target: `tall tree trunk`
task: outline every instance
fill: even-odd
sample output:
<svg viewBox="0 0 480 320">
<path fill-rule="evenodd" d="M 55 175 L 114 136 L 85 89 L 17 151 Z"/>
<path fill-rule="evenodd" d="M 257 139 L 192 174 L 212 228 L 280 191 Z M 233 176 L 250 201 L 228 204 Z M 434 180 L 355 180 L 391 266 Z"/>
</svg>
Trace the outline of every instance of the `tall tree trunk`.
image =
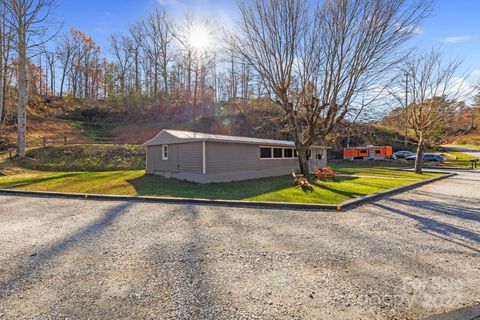
<svg viewBox="0 0 480 320">
<path fill-rule="evenodd" d="M 25 157 L 26 147 L 26 112 L 28 100 L 28 90 L 27 67 L 27 61 L 26 42 L 25 33 L 23 30 L 19 30 L 18 37 L 19 54 L 19 58 L 18 91 L 18 112 L 17 145 L 17 155 L 21 158 Z"/>
<path fill-rule="evenodd" d="M 50 92 L 52 96 L 55 96 L 55 67 L 52 65 L 50 65 Z"/>
<path fill-rule="evenodd" d="M 195 73 L 195 77 L 194 92 L 193 102 L 194 108 L 197 104 L 197 98 L 198 82 L 198 67 Z M 203 117 L 203 114 L 202 115 Z"/>
<path fill-rule="evenodd" d="M 191 90 L 191 80 L 192 62 L 192 54 L 190 49 L 189 49 L 187 57 L 187 91 L 189 94 L 190 96 Z"/>
<path fill-rule="evenodd" d="M 4 100 L 4 64 L 4 34 L 3 23 L 4 25 L 3 16 L 3 8 L 0 12 L 1 14 L 2 12 L 2 16 L 0 16 L 0 28 L 0 128 L 2 125 L 3 114 Z M 0 0 L 0 4 L 2 4 L 3 6 L 3 4 Z"/>
<path fill-rule="evenodd" d="M 300 171 L 303 174 L 305 178 L 309 179 L 310 171 L 308 157 L 308 152 L 309 148 L 304 145 L 301 145 L 297 143 L 296 146 L 298 158 L 299 163 Z"/>
<path fill-rule="evenodd" d="M 135 51 L 135 55 L 134 59 L 135 61 L 134 65 L 135 79 L 135 93 L 138 94 L 140 93 L 140 84 L 139 65 L 139 48 L 136 48 Z"/>
<path fill-rule="evenodd" d="M 424 144 L 423 137 L 420 137 L 419 141 L 418 142 L 416 157 L 415 162 L 415 167 L 414 169 L 416 174 L 422 174 L 423 159 L 424 149 Z"/>
<path fill-rule="evenodd" d="M 168 97 L 168 72 L 166 63 L 166 58 L 164 58 L 164 63 L 162 72 L 164 83 L 165 98 L 166 97 Z"/>
<path fill-rule="evenodd" d="M 305 178 L 309 179 L 310 171 L 310 169 L 308 163 L 308 149 L 306 149 L 302 151 L 298 151 L 298 149 L 297 148 L 298 158 L 298 163 L 300 167 L 300 171 L 305 177 Z"/>
<path fill-rule="evenodd" d="M 62 70 L 62 73 L 60 85 L 60 94 L 59 92 L 60 98 L 63 98 L 64 83 L 66 74 L 66 70 L 64 70 L 66 69 Z"/>
<path fill-rule="evenodd" d="M 153 90 L 154 102 L 157 102 L 158 94 L 158 64 L 155 60 L 154 67 L 154 73 Z"/>
<path fill-rule="evenodd" d="M 9 57 L 7 49 L 8 51 L 9 49 L 9 45 L 6 45 L 4 50 L 7 51 L 5 55 L 4 56 L 3 74 L 1 82 L 2 82 L 2 86 L 0 88 L 1 92 L 2 90 L 1 97 L 1 103 L 3 110 L 3 117 L 4 118 L 0 117 L 0 124 L 4 124 L 6 117 L 7 111 L 6 107 L 7 87 L 7 82 L 8 84 L 7 77 L 7 62 Z"/>
</svg>

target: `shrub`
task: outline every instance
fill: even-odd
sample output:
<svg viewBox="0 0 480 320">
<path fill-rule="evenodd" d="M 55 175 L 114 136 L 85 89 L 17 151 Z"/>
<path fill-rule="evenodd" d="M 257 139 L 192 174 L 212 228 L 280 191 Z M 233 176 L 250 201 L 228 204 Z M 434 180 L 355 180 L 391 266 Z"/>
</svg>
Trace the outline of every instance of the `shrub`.
<svg viewBox="0 0 480 320">
<path fill-rule="evenodd" d="M 37 170 L 56 171 L 103 171 L 126 170 L 136 170 L 145 168 L 145 152 L 143 146 L 123 145 L 68 145 L 66 146 L 51 146 L 29 150 L 26 155 L 26 159 L 23 159 L 21 163 L 24 167 Z"/>
</svg>

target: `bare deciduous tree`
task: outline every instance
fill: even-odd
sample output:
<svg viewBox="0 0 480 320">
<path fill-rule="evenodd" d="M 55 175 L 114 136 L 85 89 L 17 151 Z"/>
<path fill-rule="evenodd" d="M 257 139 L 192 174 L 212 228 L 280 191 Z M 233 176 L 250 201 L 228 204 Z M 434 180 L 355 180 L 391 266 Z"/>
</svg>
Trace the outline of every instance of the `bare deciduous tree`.
<svg viewBox="0 0 480 320">
<path fill-rule="evenodd" d="M 239 2 L 241 17 L 236 34 L 231 34 L 227 36 L 231 46 L 246 59 L 259 75 L 268 91 L 283 109 L 288 123 L 287 128 L 294 140 L 298 151 L 300 168 L 303 173 L 309 175 L 308 150 L 312 144 L 319 140 L 324 140 L 336 125 L 349 114 L 351 107 L 363 93 L 380 83 L 383 76 L 393 68 L 404 56 L 401 50 L 430 10 L 429 1 L 387 0 L 327 0 L 312 12 L 306 0 L 293 1 L 285 0 L 253 0 L 247 3 Z"/>
<path fill-rule="evenodd" d="M 28 57 L 28 51 L 35 48 L 42 47 L 45 42 L 42 39 L 46 33 L 47 27 L 47 22 L 54 4 L 54 0 L 7 0 L 4 7 L 9 11 L 10 19 L 10 23 L 16 34 L 15 44 L 14 48 L 18 51 L 18 77 L 17 81 L 18 101 L 17 150 L 17 155 L 21 158 L 25 157 L 26 145 L 26 113 L 28 101 L 28 79 L 27 75 Z"/>
<path fill-rule="evenodd" d="M 443 137 L 443 133 L 444 126 L 448 123 L 452 116 L 458 98 L 465 93 L 463 81 L 463 77 L 460 73 L 462 62 L 459 60 L 452 60 L 444 61 L 441 52 L 437 51 L 433 51 L 410 59 L 405 64 L 402 71 L 407 73 L 409 77 L 408 92 L 410 99 L 407 109 L 410 129 L 411 127 L 418 141 L 415 168 L 415 173 L 422 173 L 423 157 L 424 151 L 426 147 L 436 144 Z"/>
<path fill-rule="evenodd" d="M 0 128 L 2 125 L 3 114 L 4 104 L 4 81 L 5 77 L 4 76 L 5 68 L 4 70 L 5 58 L 5 45 L 6 41 L 5 41 L 7 34 L 5 29 L 6 27 L 5 18 L 6 20 L 5 14 L 6 16 L 4 0 L 0 0 Z"/>
<path fill-rule="evenodd" d="M 59 96 L 63 98 L 65 80 L 67 76 L 70 72 L 72 67 L 72 58 L 74 49 L 73 46 L 72 41 L 69 35 L 64 35 L 61 39 L 57 46 L 56 50 L 57 60 L 59 61 L 61 73 L 60 82 L 60 89 Z"/>
</svg>

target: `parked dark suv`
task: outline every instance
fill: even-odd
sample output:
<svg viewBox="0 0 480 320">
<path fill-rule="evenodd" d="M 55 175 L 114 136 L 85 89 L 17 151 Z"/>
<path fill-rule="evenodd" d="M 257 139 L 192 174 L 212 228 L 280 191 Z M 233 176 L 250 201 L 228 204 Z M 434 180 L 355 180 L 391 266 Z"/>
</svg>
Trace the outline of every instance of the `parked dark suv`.
<svg viewBox="0 0 480 320">
<path fill-rule="evenodd" d="M 397 159 L 410 157 L 415 155 L 416 154 L 410 151 L 398 151 L 394 153 L 393 152 L 392 158 Z"/>
<path fill-rule="evenodd" d="M 426 162 L 441 162 L 445 161 L 445 159 L 442 155 L 433 153 L 425 153 L 423 156 L 423 161 Z M 407 156 L 406 160 L 413 161 L 416 159 L 416 155 L 408 157 Z"/>
</svg>

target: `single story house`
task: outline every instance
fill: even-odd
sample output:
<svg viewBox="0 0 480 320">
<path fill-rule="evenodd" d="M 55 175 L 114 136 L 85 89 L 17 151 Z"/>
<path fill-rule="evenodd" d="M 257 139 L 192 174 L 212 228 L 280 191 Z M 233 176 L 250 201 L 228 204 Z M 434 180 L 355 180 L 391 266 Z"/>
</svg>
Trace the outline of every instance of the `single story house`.
<svg viewBox="0 0 480 320">
<path fill-rule="evenodd" d="M 146 145 L 147 173 L 160 175 L 165 177 L 191 181 L 201 183 L 236 181 L 291 174 L 292 170 L 298 171 L 299 165 L 294 142 L 290 141 L 252 138 L 173 130 L 163 130 L 143 145 Z M 311 168 L 316 167 L 321 168 L 327 166 L 327 147 L 319 146 L 311 146 L 309 162 Z"/>
</svg>

